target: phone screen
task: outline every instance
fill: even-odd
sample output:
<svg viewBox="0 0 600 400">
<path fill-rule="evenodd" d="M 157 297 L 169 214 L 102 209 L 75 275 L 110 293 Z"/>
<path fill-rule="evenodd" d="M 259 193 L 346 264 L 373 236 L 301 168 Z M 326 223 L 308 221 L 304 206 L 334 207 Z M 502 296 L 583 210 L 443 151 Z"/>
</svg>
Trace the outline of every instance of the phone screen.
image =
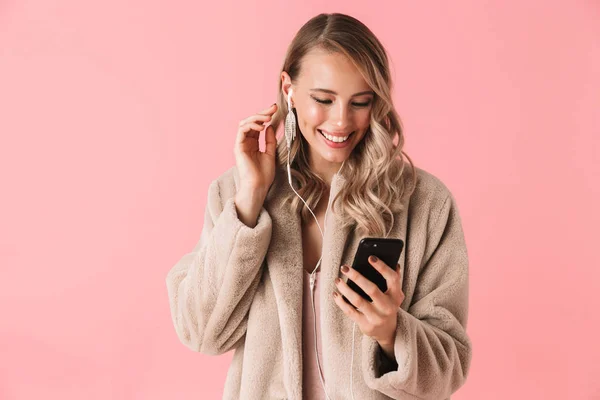
<svg viewBox="0 0 600 400">
<path fill-rule="evenodd" d="M 359 243 L 352 266 L 355 269 L 366 278 L 377 285 L 382 292 L 387 292 L 387 284 L 384 277 L 370 264 L 368 260 L 369 256 L 373 255 L 377 257 L 385 263 L 392 269 L 396 268 L 405 243 L 401 239 L 385 238 L 363 238 Z M 355 283 L 349 279 L 347 281 L 348 286 L 368 301 L 372 302 L 372 299 Z M 351 304 L 344 295 L 344 299 L 347 303 Z"/>
</svg>

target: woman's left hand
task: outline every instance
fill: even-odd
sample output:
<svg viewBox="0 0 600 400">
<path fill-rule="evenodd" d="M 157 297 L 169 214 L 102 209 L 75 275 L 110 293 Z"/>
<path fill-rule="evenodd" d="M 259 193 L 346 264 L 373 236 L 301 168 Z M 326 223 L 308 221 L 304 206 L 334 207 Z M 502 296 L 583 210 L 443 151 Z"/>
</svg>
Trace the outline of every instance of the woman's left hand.
<svg viewBox="0 0 600 400">
<path fill-rule="evenodd" d="M 387 290 L 384 294 L 377 286 L 355 270 L 347 266 L 342 266 L 341 270 L 346 276 L 360 287 L 374 302 L 370 302 L 363 298 L 353 290 L 340 278 L 336 278 L 336 286 L 340 293 L 334 292 L 334 300 L 341 310 L 356 323 L 364 334 L 376 340 L 389 358 L 394 360 L 394 343 L 397 326 L 397 312 L 405 297 L 403 292 L 399 264 L 394 270 L 382 261 L 371 255 L 368 262 L 385 278 L 387 285 Z M 341 295 L 345 296 L 357 309 L 345 302 Z"/>
</svg>

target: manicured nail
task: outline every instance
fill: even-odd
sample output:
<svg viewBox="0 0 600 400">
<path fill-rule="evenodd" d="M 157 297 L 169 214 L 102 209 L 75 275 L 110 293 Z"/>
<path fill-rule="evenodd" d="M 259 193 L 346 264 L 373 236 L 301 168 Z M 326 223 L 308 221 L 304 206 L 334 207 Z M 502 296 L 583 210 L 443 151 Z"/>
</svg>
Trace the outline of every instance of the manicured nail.
<svg viewBox="0 0 600 400">
<path fill-rule="evenodd" d="M 370 255 L 370 261 L 373 262 L 377 262 L 378 260 L 378 258 L 377 257 L 372 255 L 371 257 Z"/>
<path fill-rule="evenodd" d="M 332 294 L 334 298 L 337 298 L 338 297 L 338 293 L 334 291 Z"/>
<path fill-rule="evenodd" d="M 335 284 L 338 284 L 342 281 L 339 277 L 335 279 Z"/>
<path fill-rule="evenodd" d="M 348 267 L 344 265 L 344 266 L 341 267 L 341 271 L 344 273 L 346 273 L 350 270 L 349 269 Z"/>
</svg>

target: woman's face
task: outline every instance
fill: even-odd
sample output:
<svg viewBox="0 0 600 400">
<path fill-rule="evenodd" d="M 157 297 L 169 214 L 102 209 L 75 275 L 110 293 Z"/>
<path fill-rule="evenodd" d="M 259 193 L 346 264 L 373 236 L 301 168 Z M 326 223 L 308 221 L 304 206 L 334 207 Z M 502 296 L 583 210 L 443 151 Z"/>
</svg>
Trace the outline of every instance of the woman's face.
<svg viewBox="0 0 600 400">
<path fill-rule="evenodd" d="M 310 52 L 303 58 L 298 78 L 293 86 L 287 72 L 282 72 L 282 87 L 286 98 L 290 85 L 293 90 L 292 103 L 296 110 L 299 129 L 310 146 L 310 160 L 312 165 L 320 165 L 330 163 L 341 163 L 349 157 L 352 151 L 364 136 L 369 127 L 371 111 L 374 93 L 354 65 L 343 54 L 331 53 L 318 49 Z"/>
</svg>

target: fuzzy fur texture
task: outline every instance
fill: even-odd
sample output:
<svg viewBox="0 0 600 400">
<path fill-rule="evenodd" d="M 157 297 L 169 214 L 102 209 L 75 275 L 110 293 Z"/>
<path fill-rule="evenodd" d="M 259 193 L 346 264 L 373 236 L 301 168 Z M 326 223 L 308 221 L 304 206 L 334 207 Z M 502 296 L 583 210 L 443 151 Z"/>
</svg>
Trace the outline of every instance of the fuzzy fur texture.
<svg viewBox="0 0 600 400">
<path fill-rule="evenodd" d="M 173 323 L 180 341 L 192 350 L 211 355 L 217 355 L 236 349 L 226 380 L 223 399 L 302 399 L 302 318 L 303 260 L 300 216 L 281 206 L 283 194 L 290 190 L 285 170 L 279 170 L 254 228 L 249 228 L 238 219 L 233 198 L 240 181 L 234 166 L 210 184 L 201 239 L 191 252 L 183 256 L 169 272 L 166 280 Z M 398 312 L 398 326 L 395 343 L 396 370 L 390 370 L 376 341 L 361 333 L 357 325 L 354 355 L 354 395 L 356 399 L 448 399 L 466 380 L 472 356 L 472 346 L 466 331 L 468 308 L 468 257 L 456 201 L 446 186 L 431 174 L 417 167 L 417 187 L 407 203 L 407 210 L 395 215 L 395 224 L 389 236 L 403 239 L 406 245 L 399 262 L 403 276 L 402 286 L 406 297 Z M 351 266 L 360 238 L 351 227 L 342 230 L 333 211 L 327 218 L 320 278 L 321 341 L 323 354 L 321 361 L 331 399 L 350 399 L 350 371 L 353 322 L 333 302 L 334 280 L 338 277 L 345 278 L 339 269 L 344 263 Z M 331 187 L 331 196 L 335 196 L 346 180 L 335 174 Z"/>
</svg>

